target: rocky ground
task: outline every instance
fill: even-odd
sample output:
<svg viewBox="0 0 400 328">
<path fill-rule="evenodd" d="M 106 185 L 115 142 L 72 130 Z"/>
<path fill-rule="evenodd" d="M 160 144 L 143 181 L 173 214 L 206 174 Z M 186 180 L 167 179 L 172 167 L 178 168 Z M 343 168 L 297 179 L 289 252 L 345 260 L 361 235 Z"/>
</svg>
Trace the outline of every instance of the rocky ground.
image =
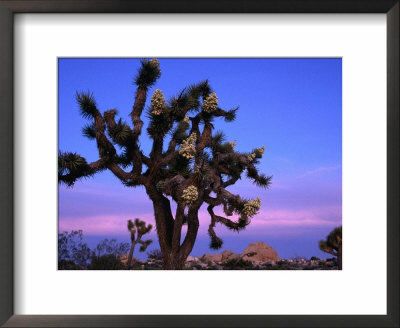
<svg viewBox="0 0 400 328">
<path fill-rule="evenodd" d="M 315 258 L 311 260 L 300 258 L 286 260 L 279 257 L 275 250 L 268 245 L 262 242 L 251 243 L 240 255 L 229 250 L 224 251 L 218 254 L 206 254 L 200 257 L 188 257 L 185 267 L 186 270 L 337 270 L 338 268 L 335 259 L 322 260 Z M 161 258 L 152 258 L 145 262 L 137 261 L 132 269 L 141 270 L 162 270 L 163 262 Z M 120 261 L 124 262 L 126 258 L 122 257 Z"/>
</svg>

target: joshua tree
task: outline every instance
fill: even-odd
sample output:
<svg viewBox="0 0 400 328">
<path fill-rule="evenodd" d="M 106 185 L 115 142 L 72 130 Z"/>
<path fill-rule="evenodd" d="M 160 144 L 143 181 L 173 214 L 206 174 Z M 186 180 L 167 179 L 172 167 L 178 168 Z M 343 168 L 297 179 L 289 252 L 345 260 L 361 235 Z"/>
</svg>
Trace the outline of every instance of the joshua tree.
<svg viewBox="0 0 400 328">
<path fill-rule="evenodd" d="M 134 222 L 128 219 L 128 223 L 127 228 L 131 235 L 131 245 L 130 249 L 127 263 L 127 267 L 130 268 L 132 263 L 134 249 L 135 249 L 136 244 L 141 244 L 139 251 L 143 253 L 152 242 L 150 239 L 145 241 L 141 240 L 142 236 L 150 232 L 152 228 L 152 227 L 151 223 L 146 226 L 146 223 L 137 218 L 136 218 Z"/>
<path fill-rule="evenodd" d="M 342 269 L 342 226 L 340 226 L 331 231 L 329 235 L 327 236 L 326 240 L 320 240 L 319 244 L 319 248 L 323 251 L 327 253 L 331 254 L 337 257 L 338 265 L 339 269 Z"/>
<path fill-rule="evenodd" d="M 248 200 L 232 193 L 227 189 L 239 180 L 243 172 L 258 186 L 267 188 L 272 178 L 259 173 L 256 167 L 264 151 L 264 147 L 254 149 L 250 152 L 242 153 L 235 150 L 235 142 L 225 142 L 223 132 L 214 132 L 213 121 L 217 118 L 223 118 L 228 122 L 235 120 L 237 108 L 223 111 L 218 105 L 218 98 L 211 88 L 207 80 L 186 88 L 166 102 L 161 90 L 154 90 L 147 112 L 149 120 L 147 132 L 152 141 L 152 149 L 148 156 L 141 149 L 139 141 L 143 125 L 141 117 L 144 110 L 149 89 L 161 75 L 158 59 L 143 60 L 134 81 L 137 87 L 131 116 L 132 126 L 119 119 L 115 119 L 117 112 L 114 108 L 100 113 L 92 93 L 77 93 L 76 97 L 82 116 L 91 122 L 82 130 L 85 136 L 96 141 L 100 159 L 90 163 L 76 153 L 59 153 L 58 161 L 59 171 L 59 182 L 71 186 L 80 178 L 92 176 L 101 171 L 108 169 L 126 186 L 131 187 L 144 186 L 147 194 L 153 204 L 157 232 L 165 269 L 183 269 L 185 261 L 194 246 L 199 226 L 198 212 L 203 203 L 207 204 L 211 220 L 208 230 L 211 240 L 210 247 L 216 249 L 222 247 L 222 240 L 215 234 L 214 227 L 218 222 L 228 228 L 237 231 L 244 229 L 260 208 L 260 199 Z M 214 213 L 216 206 L 221 206 L 227 217 L 236 214 L 238 218 L 232 220 Z M 181 238 L 182 226 L 187 223 L 187 232 L 182 242 Z M 171 199 L 178 205 L 174 216 L 170 204 Z M 117 152 L 115 145 L 119 146 L 122 150 Z"/>
</svg>

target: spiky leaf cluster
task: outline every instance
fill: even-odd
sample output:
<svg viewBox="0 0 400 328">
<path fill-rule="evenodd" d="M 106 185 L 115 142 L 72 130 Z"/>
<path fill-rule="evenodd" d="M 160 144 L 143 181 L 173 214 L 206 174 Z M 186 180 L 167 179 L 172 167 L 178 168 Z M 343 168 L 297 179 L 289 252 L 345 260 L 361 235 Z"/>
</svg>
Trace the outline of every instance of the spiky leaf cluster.
<svg viewBox="0 0 400 328">
<path fill-rule="evenodd" d="M 209 248 L 212 249 L 217 250 L 221 248 L 223 244 L 223 240 L 215 235 L 214 236 L 210 236 L 210 241 Z"/>
<path fill-rule="evenodd" d="M 155 83 L 157 79 L 161 76 L 161 70 L 159 66 L 159 61 L 155 58 L 151 60 L 142 60 L 140 69 L 135 79 L 135 84 L 140 87 L 149 87 Z"/>
<path fill-rule="evenodd" d="M 319 244 L 319 248 L 323 251 L 338 257 L 339 250 L 340 252 L 342 245 L 342 226 L 334 228 L 327 237 L 326 240 L 320 240 Z"/>
<path fill-rule="evenodd" d="M 140 252 L 142 252 L 146 251 L 147 247 L 151 244 L 152 244 L 153 240 L 147 240 L 143 242 L 143 245 L 142 243 L 139 249 Z"/>
<path fill-rule="evenodd" d="M 247 168 L 247 177 L 252 180 L 257 186 L 263 188 L 267 188 L 270 186 L 272 178 L 271 176 L 267 176 L 263 174 L 259 174 L 257 169 L 255 167 L 251 167 L 251 166 Z"/>
<path fill-rule="evenodd" d="M 190 119 L 188 115 L 186 115 L 176 126 L 172 133 L 172 139 L 177 143 L 182 143 L 183 141 L 187 136 L 187 131 L 190 126 Z"/>
<path fill-rule="evenodd" d="M 82 134 L 89 139 L 95 139 L 96 136 L 94 124 L 88 124 L 84 126 L 82 130 Z"/>
<path fill-rule="evenodd" d="M 92 175 L 93 171 L 91 167 L 87 163 L 85 159 L 76 153 L 72 153 L 68 152 L 65 153 L 59 152 L 58 161 L 58 174 L 59 182 L 65 184 L 69 187 L 71 187 L 77 179 L 84 177 L 88 177 Z"/>
<path fill-rule="evenodd" d="M 129 140 L 131 135 L 131 128 L 126 123 L 121 120 L 123 119 L 119 119 L 114 126 L 108 128 L 108 133 L 111 138 L 113 142 L 121 146 L 125 146 Z"/>
<path fill-rule="evenodd" d="M 93 94 L 89 92 L 84 92 L 78 93 L 77 91 L 76 95 L 76 99 L 79 105 L 81 115 L 85 118 L 89 118 L 87 119 L 93 118 L 96 113 L 97 109 L 97 107 Z"/>
</svg>

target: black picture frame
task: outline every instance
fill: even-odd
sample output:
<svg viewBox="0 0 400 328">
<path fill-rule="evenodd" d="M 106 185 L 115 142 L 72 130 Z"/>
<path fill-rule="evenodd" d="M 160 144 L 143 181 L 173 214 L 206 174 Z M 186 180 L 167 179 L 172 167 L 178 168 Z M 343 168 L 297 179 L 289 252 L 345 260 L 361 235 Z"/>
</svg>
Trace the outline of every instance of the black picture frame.
<svg viewBox="0 0 400 328">
<path fill-rule="evenodd" d="M 400 147 L 399 118 L 399 17 L 400 7 L 399 0 L 205 0 L 199 1 L 177 0 L 57 0 L 0 0 L 0 175 L 0 323 L 6 327 L 201 327 L 360 327 L 399 327 L 399 151 Z M 14 315 L 13 280 L 13 218 L 14 200 L 13 175 L 19 173 L 14 171 L 13 157 L 14 151 L 13 140 L 13 19 L 15 13 L 385 13 L 387 17 L 387 248 L 387 315 L 292 315 L 288 316 L 276 315 L 240 315 L 236 316 L 222 315 L 205 316 L 173 315 L 139 315 L 105 316 L 71 315 Z"/>
</svg>

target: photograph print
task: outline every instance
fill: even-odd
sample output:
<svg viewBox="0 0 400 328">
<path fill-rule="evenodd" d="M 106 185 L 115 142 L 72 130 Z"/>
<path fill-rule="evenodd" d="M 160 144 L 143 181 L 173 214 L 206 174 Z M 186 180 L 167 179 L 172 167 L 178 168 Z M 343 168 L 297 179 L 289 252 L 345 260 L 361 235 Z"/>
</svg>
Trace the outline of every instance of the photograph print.
<svg viewBox="0 0 400 328">
<path fill-rule="evenodd" d="M 342 58 L 58 58 L 58 270 L 342 270 Z"/>
</svg>

